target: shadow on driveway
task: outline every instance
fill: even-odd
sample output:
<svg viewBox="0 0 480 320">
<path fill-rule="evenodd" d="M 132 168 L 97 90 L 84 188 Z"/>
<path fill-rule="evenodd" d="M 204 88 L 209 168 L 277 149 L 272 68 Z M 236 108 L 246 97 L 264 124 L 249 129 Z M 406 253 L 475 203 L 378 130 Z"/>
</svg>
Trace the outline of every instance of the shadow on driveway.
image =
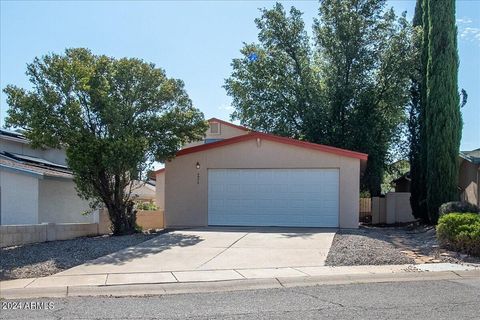
<svg viewBox="0 0 480 320">
<path fill-rule="evenodd" d="M 68 240 L 28 244 L 19 246 L 4 248 L 0 248 L 0 280 L 4 280 L 22 278 L 41 277 L 51 275 L 82 264 L 86 262 L 118 251 L 122 249 L 137 245 L 145 241 L 156 238 L 159 234 L 145 234 L 139 233 L 137 234 L 122 236 L 107 236 L 85 237 Z"/>
<path fill-rule="evenodd" d="M 127 248 L 100 258 L 87 262 L 83 265 L 89 266 L 94 265 L 102 265 L 106 264 L 121 265 L 132 260 L 148 256 L 153 254 L 157 254 L 163 251 L 177 247 L 185 247 L 192 246 L 204 241 L 201 237 L 194 235 L 170 232 L 161 235 L 155 238 L 132 247 Z"/>
</svg>

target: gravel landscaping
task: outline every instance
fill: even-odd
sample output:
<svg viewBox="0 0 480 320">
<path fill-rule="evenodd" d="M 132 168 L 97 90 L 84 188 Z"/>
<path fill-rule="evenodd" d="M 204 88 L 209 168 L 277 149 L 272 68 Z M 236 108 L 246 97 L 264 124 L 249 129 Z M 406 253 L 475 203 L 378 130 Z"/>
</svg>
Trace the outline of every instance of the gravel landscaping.
<svg viewBox="0 0 480 320">
<path fill-rule="evenodd" d="M 364 265 L 402 264 L 407 264 L 414 263 L 414 259 L 407 256 L 398 249 L 385 238 L 384 232 L 366 229 L 359 229 L 357 230 L 339 230 L 335 236 L 330 250 L 326 260 L 326 265 L 335 266 Z"/>
<path fill-rule="evenodd" d="M 474 257 L 445 250 L 439 248 L 436 239 L 434 227 L 413 226 L 395 227 L 377 227 L 363 226 L 358 229 L 339 230 L 335 236 L 329 253 L 326 260 L 326 265 L 333 266 L 366 265 L 399 264 L 431 263 L 440 262 L 463 263 L 480 263 L 480 257 Z M 70 240 L 39 243 L 0 249 L 0 280 L 39 277 L 51 275 L 84 263 L 88 261 L 149 240 L 159 235 L 159 233 L 140 233 L 132 235 L 115 237 L 111 236 L 86 237 Z"/>
<path fill-rule="evenodd" d="M 438 248 L 434 227 L 413 226 L 395 227 L 375 227 L 363 226 L 355 230 L 339 230 L 335 236 L 329 253 L 326 260 L 326 265 L 333 266 L 366 265 L 399 264 L 428 263 L 442 262 L 461 263 L 480 263 L 480 258 L 457 253 Z"/>
<path fill-rule="evenodd" d="M 86 237 L 69 240 L 38 243 L 12 247 L 0 248 L 0 280 L 39 277 L 51 275 L 84 263 L 88 261 L 146 241 L 160 235 L 157 233 L 139 233 L 137 234 L 122 236 L 108 236 Z"/>
</svg>

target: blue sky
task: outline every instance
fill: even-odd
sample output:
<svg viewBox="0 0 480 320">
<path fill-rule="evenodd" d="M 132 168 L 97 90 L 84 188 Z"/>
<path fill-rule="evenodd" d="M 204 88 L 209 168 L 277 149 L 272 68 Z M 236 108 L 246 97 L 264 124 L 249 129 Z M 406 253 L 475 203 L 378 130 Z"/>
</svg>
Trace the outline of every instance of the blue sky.
<svg viewBox="0 0 480 320">
<path fill-rule="evenodd" d="M 184 79 L 187 90 L 195 105 L 202 110 L 207 118 L 216 117 L 228 120 L 231 112 L 230 100 L 222 86 L 231 71 L 231 59 L 237 57 L 243 42 L 256 42 L 257 31 L 253 21 L 259 15 L 258 8 L 274 6 L 274 1 L 145 1 L 104 1 L 63 2 L 47 1 L 1 1 L 0 36 L 0 85 L 2 89 L 8 84 L 30 87 L 25 75 L 26 65 L 35 57 L 50 52 L 61 52 L 67 47 L 87 47 L 97 54 L 105 54 L 116 57 L 138 57 L 165 69 L 169 77 Z M 480 0 L 457 1 L 458 46 L 460 58 L 459 87 L 468 90 L 469 102 L 463 109 L 464 126 L 461 150 L 480 148 Z M 304 12 L 304 18 L 309 32 L 318 8 L 318 1 L 283 1 L 285 8 L 294 5 Z M 405 0 L 388 2 L 398 13 L 406 10 L 410 18 L 413 14 L 415 1 Z M 6 111 L 5 96 L 2 91 L 0 98 L 0 126 L 2 126 Z"/>
</svg>

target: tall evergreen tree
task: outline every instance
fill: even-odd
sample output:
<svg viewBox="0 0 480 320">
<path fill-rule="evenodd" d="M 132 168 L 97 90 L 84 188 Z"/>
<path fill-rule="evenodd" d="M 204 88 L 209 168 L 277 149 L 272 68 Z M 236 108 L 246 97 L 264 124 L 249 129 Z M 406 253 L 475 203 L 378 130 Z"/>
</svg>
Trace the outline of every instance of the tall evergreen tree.
<svg viewBox="0 0 480 320">
<path fill-rule="evenodd" d="M 441 204 L 448 201 L 457 200 L 458 158 L 461 135 L 462 124 L 460 110 L 460 104 L 457 85 L 458 73 L 457 32 L 455 22 L 455 0 L 428 0 L 428 50 L 427 83 L 426 126 L 427 148 L 427 169 L 426 173 L 427 189 L 427 207 L 430 220 L 435 224 L 438 218 L 438 209 Z"/>
<path fill-rule="evenodd" d="M 413 215 L 417 218 L 425 222 L 429 222 L 426 206 L 426 190 L 425 171 L 426 167 L 425 128 L 426 81 L 426 71 L 428 56 L 428 9 L 426 9 L 427 0 L 417 0 L 413 22 L 415 33 L 414 44 L 416 48 L 416 54 L 414 58 L 416 67 L 412 71 L 410 92 L 411 96 L 409 107 L 409 120 L 408 124 L 409 130 L 409 138 L 410 146 L 409 159 L 411 167 L 410 171 L 411 181 L 411 196 L 410 201 Z"/>
</svg>

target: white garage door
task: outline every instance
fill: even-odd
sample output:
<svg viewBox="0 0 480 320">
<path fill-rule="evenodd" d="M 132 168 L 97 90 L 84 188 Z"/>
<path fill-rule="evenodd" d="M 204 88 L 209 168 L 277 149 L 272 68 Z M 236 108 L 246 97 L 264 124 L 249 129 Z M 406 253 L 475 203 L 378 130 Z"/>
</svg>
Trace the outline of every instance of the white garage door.
<svg viewBox="0 0 480 320">
<path fill-rule="evenodd" d="M 309 227 L 337 227 L 339 211 L 339 174 L 338 169 L 208 169 L 208 225 L 255 226 L 286 226 Z"/>
</svg>

